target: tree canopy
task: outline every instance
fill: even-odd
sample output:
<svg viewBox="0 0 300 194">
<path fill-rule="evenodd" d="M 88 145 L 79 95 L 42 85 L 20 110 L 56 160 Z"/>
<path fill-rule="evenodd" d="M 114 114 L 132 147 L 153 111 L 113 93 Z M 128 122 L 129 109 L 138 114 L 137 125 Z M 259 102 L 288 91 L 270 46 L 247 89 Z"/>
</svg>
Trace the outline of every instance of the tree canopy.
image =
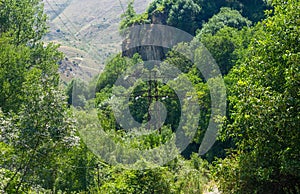
<svg viewBox="0 0 300 194">
<path fill-rule="evenodd" d="M 143 61 L 144 57 L 138 48 L 133 50 L 132 56 L 125 56 L 121 53 L 114 56 L 108 61 L 103 72 L 89 83 L 76 79 L 70 81 L 65 88 L 61 85 L 58 70 L 63 54 L 58 51 L 59 45 L 42 41 L 47 32 L 47 20 L 41 0 L 1 0 L 0 6 L 0 193 L 202 193 L 216 188 L 223 193 L 300 193 L 300 187 L 300 76 L 299 72 L 300 56 L 300 2 L 296 0 L 249 1 L 245 0 L 216 1 L 200 0 L 153 0 L 143 14 L 136 14 L 133 1 L 129 2 L 126 12 L 121 16 L 120 31 L 130 33 L 126 31 L 128 27 L 145 23 L 169 25 L 181 29 L 195 36 L 190 42 L 182 42 L 169 49 L 162 59 L 161 68 Z M 217 64 L 223 77 L 207 79 L 197 67 L 196 62 L 202 61 L 210 65 L 208 61 L 203 60 L 204 45 Z M 218 134 L 217 140 L 212 148 L 205 154 L 200 156 L 198 151 L 207 131 L 210 120 L 219 123 L 224 123 Z M 212 97 L 217 89 L 227 93 L 226 116 L 218 113 L 212 117 L 213 108 Z M 184 138 L 192 136 L 188 145 L 183 151 L 175 147 L 176 135 Z M 168 65 L 178 69 L 180 76 L 168 75 L 172 78 L 165 84 L 162 70 L 175 74 L 168 69 Z M 107 151 L 106 155 L 99 154 L 89 143 L 103 141 L 95 145 Z M 119 78 L 130 71 L 133 76 L 127 76 L 125 84 L 115 86 Z M 199 106 L 199 112 L 193 112 L 187 102 L 192 102 L 193 106 Z M 225 79 L 226 90 L 220 86 L 216 79 Z M 150 76 L 148 81 L 138 77 L 138 73 Z M 138 168 L 136 170 L 122 164 L 125 161 Z M 190 92 L 185 84 L 188 80 L 194 89 Z M 142 125 L 138 128 L 128 129 L 135 122 Z M 127 107 L 132 120 L 123 112 Z M 154 47 L 146 51 L 154 52 L 161 48 Z M 182 125 L 183 130 L 177 135 L 177 128 Z M 121 106 L 116 111 L 113 106 L 114 103 Z M 152 120 L 157 121 L 153 126 L 147 123 Z M 184 50 L 192 59 L 182 55 Z M 170 147 L 161 149 L 167 142 Z M 93 130 L 98 133 L 85 135 Z M 161 112 L 153 109 L 163 107 Z M 195 43 L 201 41 L 202 47 Z M 186 111 L 193 114 L 185 116 Z M 176 94 L 179 89 L 183 94 Z M 170 161 L 169 156 L 176 156 Z M 99 132 L 99 124 L 103 130 Z"/>
<path fill-rule="evenodd" d="M 299 1 L 290 0 L 285 3 L 282 1 L 273 1 L 275 7 L 274 12 L 268 12 L 269 17 L 256 27 L 257 38 L 253 40 L 248 50 L 248 57 L 228 75 L 229 88 L 230 94 L 229 98 L 232 109 L 230 115 L 231 122 L 223 132 L 225 138 L 233 137 L 237 148 L 227 160 L 223 162 L 223 165 L 220 171 L 221 180 L 224 191 L 231 190 L 235 192 L 278 193 L 297 193 L 299 189 L 299 134 L 299 80 L 299 33 L 299 11 L 294 8 L 299 8 Z M 232 172 L 227 170 L 229 164 L 236 166 Z M 230 184 L 234 181 L 240 181 L 241 185 L 236 185 Z"/>
</svg>

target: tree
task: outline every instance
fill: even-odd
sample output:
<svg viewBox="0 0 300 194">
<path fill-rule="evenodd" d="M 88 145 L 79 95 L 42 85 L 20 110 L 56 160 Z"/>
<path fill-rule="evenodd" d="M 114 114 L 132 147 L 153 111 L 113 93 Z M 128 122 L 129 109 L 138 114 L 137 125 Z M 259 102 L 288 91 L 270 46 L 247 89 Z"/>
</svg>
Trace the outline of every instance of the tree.
<svg viewBox="0 0 300 194">
<path fill-rule="evenodd" d="M 0 106 L 4 112 L 11 111 L 17 112 L 20 105 L 24 99 L 24 94 L 21 93 L 22 89 L 22 84 L 29 70 L 35 67 L 43 70 L 42 75 L 46 78 L 53 81 L 54 86 L 59 84 L 59 77 L 57 73 L 57 61 L 62 57 L 61 53 L 57 51 L 57 46 L 52 44 L 45 45 L 40 41 L 43 35 L 45 35 L 47 29 L 46 20 L 46 16 L 43 12 L 43 7 L 39 0 L 27 0 L 23 1 L 11 0 L 3 0 L 0 5 L 0 19 L 1 23 L 0 30 L 0 40 L 1 44 L 0 53 L 0 68 L 1 79 L 0 77 L 1 88 L 0 92 L 1 96 Z"/>
<path fill-rule="evenodd" d="M 1 171 L 0 175 L 4 177 L 1 181 L 1 192 L 14 193 L 27 192 L 31 189 L 53 189 L 54 183 L 56 178 L 57 164 L 56 158 L 60 155 L 65 153 L 66 149 L 76 145 L 78 141 L 70 112 L 67 108 L 66 103 L 66 99 L 59 87 L 58 61 L 61 59 L 62 55 L 57 49 L 59 47 L 50 43 L 47 45 L 41 41 L 42 36 L 46 34 L 46 16 L 43 12 L 43 7 L 40 1 L 36 0 L 14 1 L 16 0 L 5 0 L 0 2 L 0 18 L 1 22 L 0 33 L 0 91 L 1 97 L 0 106 L 1 110 L 0 127 L 0 150 L 10 150 L 2 161 L 0 161 Z"/>
<path fill-rule="evenodd" d="M 235 67 L 228 78 L 230 96 L 231 118 L 232 122 L 223 131 L 224 138 L 233 138 L 237 147 L 229 157 L 222 162 L 216 178 L 220 180 L 221 184 L 221 188 L 224 192 L 243 193 L 295 193 L 299 192 L 300 186 L 299 182 L 300 168 L 300 154 L 299 110 L 300 100 L 299 96 L 300 92 L 299 87 L 300 80 L 299 73 L 299 37 L 300 31 L 299 24 L 300 16 L 299 12 L 300 2 L 296 0 L 283 1 L 279 0 L 273 2 L 275 12 L 268 11 L 268 18 L 256 26 L 257 30 L 257 34 L 248 50 L 248 54 L 249 58 L 244 61 L 242 65 Z"/>
<path fill-rule="evenodd" d="M 96 91 L 88 91 L 88 87 L 86 83 L 83 81 L 79 79 L 73 79 L 68 85 L 66 89 L 66 93 L 68 97 L 68 103 L 69 105 L 73 105 L 75 107 L 84 107 L 86 103 L 86 102 L 89 98 L 89 95 Z"/>
<path fill-rule="evenodd" d="M 131 0 L 128 4 L 127 8 L 125 13 L 121 15 L 122 20 L 119 28 L 120 28 L 121 31 L 128 27 L 130 27 L 130 24 L 129 24 L 132 19 L 136 16 L 136 12 L 135 12 L 133 4 L 134 4 L 134 0 Z"/>
<path fill-rule="evenodd" d="M 218 14 L 215 15 L 211 18 L 210 18 L 208 22 L 204 24 L 198 36 L 207 35 L 205 34 L 210 34 L 215 35 L 218 31 L 226 26 L 236 28 L 241 30 L 244 26 L 248 27 L 250 26 L 252 22 L 246 18 L 244 18 L 238 11 L 227 7 L 223 7 Z"/>
<path fill-rule="evenodd" d="M 48 46 L 44 47 L 42 43 L 37 43 L 36 46 L 31 48 L 27 46 L 23 45 L 15 45 L 9 38 L 5 37 L 1 37 L 0 40 L 1 44 L 0 53 L 0 72 L 1 76 L 0 78 L 1 88 L 0 92 L 1 96 L 0 106 L 4 112 L 12 111 L 17 112 L 21 104 L 25 102 L 26 97 L 22 90 L 22 86 L 25 81 L 25 78 L 32 68 L 36 68 L 42 70 L 41 75 L 46 79 L 50 81 L 51 80 L 53 85 L 57 86 L 59 82 L 59 76 L 57 72 L 58 67 L 57 62 L 60 58 L 62 54 L 57 51 L 57 46 L 50 44 Z"/>
<path fill-rule="evenodd" d="M 30 74 L 25 78 L 26 80 L 23 86 L 23 91 L 27 97 L 25 104 L 22 104 L 18 114 L 10 113 L 11 119 L 7 116 L 3 117 L 10 122 L 9 124 L 5 123 L 1 126 L 1 138 L 2 142 L 13 149 L 13 153 L 10 157 L 16 158 L 11 163 L 3 164 L 5 169 L 13 169 L 13 175 L 8 174 L 9 180 L 2 190 L 9 192 L 25 191 L 31 187 L 33 183 L 43 186 L 43 188 L 51 189 L 54 181 L 49 178 L 49 176 L 55 178 L 55 158 L 64 152 L 65 148 L 77 144 L 78 139 L 76 137 L 73 122 L 70 118 L 70 113 L 66 108 L 66 104 L 62 92 L 58 91 L 49 83 L 44 83 L 40 78 L 41 71 L 36 69 L 32 69 Z"/>
<path fill-rule="evenodd" d="M 129 68 L 132 66 L 141 62 L 141 58 L 138 54 L 134 54 L 134 55 L 132 58 L 132 59 L 126 57 L 122 57 L 121 54 L 119 54 L 116 56 L 111 60 L 108 63 L 105 67 L 104 71 L 100 76 L 97 84 L 96 91 L 98 92 L 106 87 L 109 88 L 111 88 L 121 74 L 122 73 L 128 68 Z"/>
<path fill-rule="evenodd" d="M 254 30 L 250 28 L 244 28 L 240 30 L 231 27 L 225 26 L 217 31 L 215 35 L 209 34 L 211 33 L 201 35 L 199 34 L 196 38 L 200 40 L 210 52 L 216 61 L 221 71 L 222 75 L 227 75 L 233 66 L 237 64 L 241 60 L 245 57 L 245 51 L 248 47 L 252 38 L 253 38 Z"/>
<path fill-rule="evenodd" d="M 13 42 L 17 45 L 22 44 L 26 44 L 33 45 L 39 41 L 45 33 L 47 29 L 46 21 L 47 17 L 43 10 L 43 5 L 40 0 L 26 0 L 22 1 L 14 0 L 3 0 L 0 4 L 0 24 L 1 22 L 0 31 L 1 36 L 6 33 L 8 37 L 13 37 Z"/>
<path fill-rule="evenodd" d="M 178 0 L 172 5 L 168 15 L 167 24 L 185 31 L 191 34 L 195 34 L 195 30 L 199 28 L 199 24 L 197 22 L 197 18 L 202 8 L 198 5 L 192 0 Z"/>
<path fill-rule="evenodd" d="M 230 2 L 229 0 L 226 6 L 228 7 L 232 7 L 234 9 L 239 10 L 242 15 L 255 23 L 260 21 L 265 18 L 264 11 L 270 8 L 271 8 L 269 4 L 270 1 L 268 0 L 254 0 L 250 2 L 251 1 L 245 0 L 231 0 Z"/>
</svg>

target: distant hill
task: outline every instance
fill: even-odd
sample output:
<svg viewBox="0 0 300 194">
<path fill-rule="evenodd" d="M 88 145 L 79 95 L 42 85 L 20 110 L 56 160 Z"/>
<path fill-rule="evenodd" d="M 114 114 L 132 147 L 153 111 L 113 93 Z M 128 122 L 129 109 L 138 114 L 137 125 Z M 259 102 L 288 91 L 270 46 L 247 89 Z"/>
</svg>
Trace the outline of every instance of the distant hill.
<svg viewBox="0 0 300 194">
<path fill-rule="evenodd" d="M 64 80 L 67 81 L 74 77 L 88 79 L 97 74 L 103 69 L 105 62 L 111 55 L 121 51 L 121 39 L 118 30 L 121 15 L 126 8 L 129 0 L 48 0 L 44 0 L 45 10 L 49 17 L 49 21 L 50 31 L 45 39 L 47 41 L 52 41 L 61 44 L 61 50 L 66 54 L 66 58 L 62 62 L 60 70 Z M 152 0 L 135 0 L 135 6 L 136 12 L 140 13 L 143 12 L 151 1 Z"/>
</svg>

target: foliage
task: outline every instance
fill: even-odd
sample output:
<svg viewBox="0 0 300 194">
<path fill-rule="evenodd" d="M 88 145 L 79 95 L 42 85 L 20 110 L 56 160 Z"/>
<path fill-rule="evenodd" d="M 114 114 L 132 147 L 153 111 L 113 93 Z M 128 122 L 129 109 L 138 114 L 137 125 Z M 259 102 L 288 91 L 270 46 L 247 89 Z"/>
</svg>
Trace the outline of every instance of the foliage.
<svg viewBox="0 0 300 194">
<path fill-rule="evenodd" d="M 256 23 L 257 22 L 258 22 L 265 18 L 264 11 L 271 8 L 270 3 L 272 0 L 255 0 L 251 1 L 245 0 L 230 0 L 232 1 L 228 1 L 226 6 L 238 10 L 242 13 L 243 16 Z"/>
<path fill-rule="evenodd" d="M 4 112 L 11 111 L 16 112 L 20 106 L 25 100 L 25 93 L 23 93 L 22 85 L 26 80 L 26 76 L 31 76 L 28 74 L 35 73 L 33 69 L 38 69 L 40 70 L 39 74 L 43 76 L 48 82 L 52 81 L 53 84 L 57 86 L 59 77 L 58 78 L 57 69 L 58 67 L 56 63 L 59 58 L 60 60 L 61 54 L 57 50 L 57 46 L 50 44 L 45 47 L 41 43 L 37 43 L 34 47 L 29 48 L 28 46 L 22 45 L 17 46 L 12 42 L 10 38 L 2 37 L 0 40 L 1 44 L 0 55 L 0 61 L 1 67 L 0 76 L 0 81 L 2 88 L 0 92 L 1 96 L 1 107 Z"/>
<path fill-rule="evenodd" d="M 197 21 L 197 17 L 201 11 L 201 7 L 198 5 L 192 0 L 178 0 L 177 2 L 172 5 L 169 11 L 167 22 L 168 25 L 177 27 L 178 28 L 182 30 L 184 30 L 191 34 L 194 34 L 195 30 L 198 29 Z"/>
<path fill-rule="evenodd" d="M 94 97 L 95 97 L 96 87 L 98 80 L 98 76 L 96 76 L 88 83 L 87 83 L 82 80 L 78 79 L 74 79 L 69 82 L 66 88 L 66 94 L 68 98 L 67 101 L 68 101 L 68 105 L 71 106 L 71 105 L 75 107 L 88 108 L 89 105 L 93 103 L 90 102 L 93 101 Z"/>
<path fill-rule="evenodd" d="M 137 54 L 134 55 L 132 59 L 120 57 L 122 56 L 120 54 L 116 56 L 111 60 L 108 63 L 105 67 L 104 71 L 100 76 L 97 84 L 96 91 L 98 92 L 106 87 L 110 89 L 117 80 L 119 75 L 127 69 L 125 68 L 128 68 L 142 61 L 139 55 Z"/>
<path fill-rule="evenodd" d="M 7 164 L 3 163 L 5 169 L 14 169 L 12 175 L 8 174 L 9 180 L 4 187 L 4 191 L 13 191 L 17 192 L 21 189 L 26 191 L 29 187 L 28 183 L 34 183 L 38 185 L 43 185 L 44 188 L 51 187 L 52 181 L 48 176 L 54 169 L 50 170 L 54 160 L 58 155 L 62 154 L 66 147 L 69 147 L 76 144 L 77 140 L 73 126 L 69 113 L 66 109 L 66 104 L 62 101 L 63 97 L 60 92 L 56 90 L 52 87 L 43 83 L 40 79 L 40 75 L 36 69 L 32 69 L 32 74 L 25 78 L 26 80 L 23 85 L 25 94 L 27 95 L 26 103 L 22 105 L 20 110 L 17 115 L 10 113 L 11 119 L 1 124 L 1 141 L 5 144 L 13 149 L 11 157 L 13 156 L 14 160 Z M 44 90 L 45 86 L 48 90 Z M 36 168 L 42 166 L 44 168 Z M 7 120 L 5 115 L 4 120 Z"/>
<path fill-rule="evenodd" d="M 233 66 L 235 65 L 245 58 L 245 51 L 248 47 L 253 36 L 253 30 L 249 28 L 244 28 L 241 30 L 234 28 L 225 26 L 217 31 L 216 34 L 213 35 L 209 33 L 207 34 L 198 34 L 197 38 L 201 41 L 210 52 L 216 61 L 221 71 L 222 75 L 227 75 Z"/>
<path fill-rule="evenodd" d="M 0 87 L 1 101 L 0 107 L 4 113 L 1 112 L 0 135 L 1 145 L 0 149 L 4 154 L 0 164 L 1 168 L 1 192 L 14 193 L 27 192 L 31 189 L 40 190 L 37 188 L 46 189 L 52 189 L 56 178 L 56 158 L 65 153 L 66 149 L 75 146 L 78 141 L 70 112 L 67 108 L 64 95 L 59 89 L 59 76 L 57 72 L 58 68 L 57 62 L 61 59 L 62 55 L 57 49 L 58 47 L 52 44 L 45 45 L 41 40 L 46 31 L 46 17 L 43 13 L 43 7 L 40 1 L 28 1 L 1 1 L 0 18 L 1 18 L 0 35 L 1 48 L 0 49 Z"/>
<path fill-rule="evenodd" d="M 290 0 L 288 1 L 274 1 L 275 10 L 263 23 L 256 26 L 258 35 L 252 42 L 252 46 L 248 50 L 250 58 L 245 60 L 242 65 L 238 66 L 230 74 L 228 78 L 230 85 L 230 103 L 232 108 L 231 113 L 232 124 L 222 131 L 225 138 L 234 138 L 237 147 L 236 154 L 221 163 L 222 167 L 219 172 L 221 184 L 225 192 L 236 193 L 297 193 L 299 190 L 299 152 L 299 114 L 299 40 L 299 8 L 300 6 L 299 1 Z M 231 179 L 233 176 L 227 176 L 226 169 L 231 168 L 231 163 L 235 164 L 236 168 L 232 173 L 236 172 L 235 179 Z M 233 184 L 233 182 L 238 182 L 241 184 Z"/>
<path fill-rule="evenodd" d="M 248 27 L 251 25 L 251 21 L 245 18 L 236 10 L 230 9 L 232 8 L 223 7 L 218 14 L 214 15 L 212 18 L 210 18 L 208 22 L 203 25 L 199 34 L 200 38 L 203 34 L 208 35 L 206 34 L 211 34 L 213 35 L 217 33 L 218 31 L 226 26 L 234 28 L 241 29 L 245 26 Z"/>
<path fill-rule="evenodd" d="M 16 45 L 25 44 L 35 45 L 42 37 L 45 33 L 47 29 L 46 20 L 47 16 L 43 12 L 43 6 L 40 2 L 40 0 L 26 0 L 22 1 L 14 0 L 3 0 L 0 4 L 0 24 L 1 22 L 0 30 L 0 34 L 7 34 L 7 36 L 13 38 L 13 41 Z"/>
<path fill-rule="evenodd" d="M 121 34 L 125 32 L 123 31 L 127 29 L 126 28 L 130 27 L 134 25 L 143 24 L 149 23 L 148 16 L 148 14 L 146 13 L 140 14 L 136 14 L 136 13 L 133 6 L 134 2 L 134 0 L 133 0 L 129 2 L 125 13 L 121 15 L 121 17 L 122 21 L 121 21 L 119 29 L 120 29 Z"/>
<path fill-rule="evenodd" d="M 101 169 L 103 183 L 100 188 L 96 189 L 98 193 L 199 193 L 203 192 L 204 185 L 207 181 L 207 174 L 208 164 L 201 160 L 198 156 L 194 155 L 192 160 L 188 162 L 181 158 L 177 158 L 166 165 L 167 166 L 152 169 L 136 170 L 124 169 L 120 167 L 105 167 Z"/>
<path fill-rule="evenodd" d="M 215 15 L 221 10 L 222 16 L 224 22 L 228 22 L 228 26 L 235 27 L 240 27 L 244 25 L 248 26 L 250 23 L 249 19 L 254 22 L 257 22 L 263 18 L 264 18 L 264 12 L 268 7 L 267 3 L 263 0 L 257 0 L 253 2 L 246 1 L 242 0 L 227 1 L 217 0 L 213 1 L 201 0 L 191 0 L 187 1 L 177 0 L 154 0 L 149 6 L 146 12 L 147 12 L 152 23 L 156 23 L 157 17 L 160 18 L 162 24 L 167 24 L 180 29 L 188 32 L 193 35 L 197 32 L 195 31 L 204 27 L 204 23 L 209 21 L 210 18 L 219 18 Z M 211 29 L 217 23 L 213 23 Z M 230 18 L 223 18 L 228 16 Z M 219 26 L 218 29 L 222 27 Z"/>
<path fill-rule="evenodd" d="M 164 167 L 159 169 L 147 170 L 140 171 L 140 170 L 133 171 L 135 170 L 127 170 L 123 171 L 121 170 L 114 172 L 111 178 L 112 180 L 108 181 L 100 187 L 100 192 L 105 193 L 170 193 L 170 185 L 169 181 L 170 177 L 168 172 Z"/>
<path fill-rule="evenodd" d="M 167 24 L 197 35 L 192 42 L 179 44 L 166 55 L 162 67 L 167 69 L 167 63 L 182 71 L 181 75 L 165 84 L 160 81 L 144 81 L 133 79 L 137 84 L 130 88 L 114 87 L 115 82 L 127 69 L 137 64 L 142 64 L 142 68 L 134 69 L 143 72 L 154 71 L 160 75 L 158 69 L 146 65 L 142 60 L 143 56 L 136 54 L 129 58 L 117 55 L 108 62 L 103 73 L 88 83 L 75 79 L 68 84 L 65 96 L 59 85 L 58 62 L 62 57 L 57 45 L 41 42 L 47 30 L 46 19 L 41 1 L 37 0 L 1 0 L 0 6 L 0 192 L 5 193 L 178 193 L 203 193 L 208 182 L 212 179 L 217 183 L 220 190 L 225 193 L 300 193 L 300 155 L 299 74 L 300 52 L 299 48 L 300 5 L 298 0 L 276 0 L 270 1 L 274 7 L 263 16 L 263 12 L 268 6 L 266 1 L 262 0 L 249 1 L 245 0 L 215 1 L 199 0 L 154 0 L 143 14 L 136 14 L 131 0 L 122 18 L 120 29 L 124 33 L 127 27 L 138 24 L 151 23 Z M 212 54 L 225 78 L 229 95 L 226 124 L 222 129 L 214 147 L 202 158 L 192 152 L 197 152 L 207 128 L 212 110 L 210 95 L 219 88 L 214 79 L 206 80 L 194 63 L 179 53 L 185 53 L 193 57 L 196 62 L 201 60 L 201 49 L 195 47 L 194 40 L 200 40 Z M 195 91 L 186 94 L 185 101 L 193 99 L 201 109 L 196 134 L 187 149 L 179 155 L 178 151 L 173 146 L 171 152 L 178 157 L 159 167 L 156 162 L 164 161 L 169 156 L 163 148 L 154 153 L 155 161 L 149 162 L 148 158 L 153 156 L 131 154 L 131 150 L 146 151 L 156 148 L 174 139 L 174 132 L 178 127 L 183 111 L 189 111 L 188 107 L 181 103 L 175 91 L 179 89 L 186 90 L 185 77 L 192 83 Z M 117 150 L 112 153 L 124 156 L 124 162 L 133 162 L 143 170 L 126 169 L 121 165 L 113 166 L 105 163 L 103 158 L 96 156 L 83 141 L 87 138 L 86 134 L 77 132 L 76 126 L 84 126 L 80 130 L 100 130 L 91 123 L 98 118 L 107 136 L 92 136 L 93 141 L 112 139 L 98 146 L 106 150 L 112 149 L 111 142 L 118 142 L 124 149 Z M 121 104 L 120 111 L 127 105 L 135 121 L 145 125 L 140 129 L 124 130 L 116 119 L 109 102 Z M 160 101 L 166 108 L 166 120 L 162 127 L 150 133 L 146 123 L 154 116 L 152 112 L 154 101 Z M 126 95 L 127 90 L 133 90 L 127 104 L 123 100 L 116 100 L 116 95 Z M 190 135 L 194 126 L 192 122 L 187 122 L 183 129 L 186 136 Z M 118 163 L 119 158 L 110 157 L 111 164 Z M 89 112 L 95 103 L 98 112 Z M 192 121 L 195 114 L 185 118 Z M 220 120 L 224 118 L 211 118 Z"/>
</svg>

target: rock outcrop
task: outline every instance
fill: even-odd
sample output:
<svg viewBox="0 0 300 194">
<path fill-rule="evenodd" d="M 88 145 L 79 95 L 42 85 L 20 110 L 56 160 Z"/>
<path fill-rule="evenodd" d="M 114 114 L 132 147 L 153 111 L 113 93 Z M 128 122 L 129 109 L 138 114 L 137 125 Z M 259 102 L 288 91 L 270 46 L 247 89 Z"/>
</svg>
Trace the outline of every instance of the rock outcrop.
<svg viewBox="0 0 300 194">
<path fill-rule="evenodd" d="M 151 25 L 145 25 L 141 27 L 133 26 L 126 34 L 126 39 L 122 43 L 122 55 L 128 57 L 132 57 L 136 53 L 140 54 L 144 61 L 153 60 L 163 60 L 166 56 L 167 52 L 171 49 L 161 46 L 166 44 L 163 43 L 166 41 L 170 41 L 170 37 L 162 25 L 166 24 L 166 17 L 164 13 L 157 12 L 159 13 L 153 13 L 151 17 Z"/>
</svg>

